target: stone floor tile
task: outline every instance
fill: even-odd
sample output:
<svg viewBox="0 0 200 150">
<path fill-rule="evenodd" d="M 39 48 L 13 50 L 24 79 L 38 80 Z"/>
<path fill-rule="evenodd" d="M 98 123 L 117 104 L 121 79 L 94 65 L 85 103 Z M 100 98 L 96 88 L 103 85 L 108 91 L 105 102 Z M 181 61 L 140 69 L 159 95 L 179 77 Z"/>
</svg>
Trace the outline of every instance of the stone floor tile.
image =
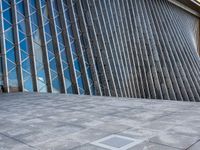
<svg viewBox="0 0 200 150">
<path fill-rule="evenodd" d="M 199 150 L 200 148 L 200 141 L 196 143 L 187 149 L 188 150 Z"/>
<path fill-rule="evenodd" d="M 175 134 L 168 133 L 170 134 L 165 133 L 163 134 L 162 134 L 158 136 L 156 136 L 152 138 L 150 138 L 150 142 L 151 142 L 164 145 L 177 148 L 184 149 L 188 148 L 189 147 L 196 142 L 199 138 L 197 137 L 186 136 L 181 134 L 177 134 L 173 133 Z"/>
<path fill-rule="evenodd" d="M 142 143 L 137 145 L 133 147 L 128 149 L 129 150 L 179 150 L 179 149 L 172 147 L 167 146 L 154 143 L 148 142 L 144 142 Z"/>
</svg>

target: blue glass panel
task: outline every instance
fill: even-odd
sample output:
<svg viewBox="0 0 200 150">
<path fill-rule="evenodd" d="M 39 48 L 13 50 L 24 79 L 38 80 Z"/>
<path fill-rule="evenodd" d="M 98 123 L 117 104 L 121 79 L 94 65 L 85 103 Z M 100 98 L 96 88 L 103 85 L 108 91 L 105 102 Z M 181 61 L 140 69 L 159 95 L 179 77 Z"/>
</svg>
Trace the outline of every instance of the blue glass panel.
<svg viewBox="0 0 200 150">
<path fill-rule="evenodd" d="M 33 91 L 32 82 L 31 78 L 30 80 L 29 78 L 28 80 L 24 82 L 24 86 L 25 90 L 29 91 Z"/>
<path fill-rule="evenodd" d="M 12 23 L 12 20 L 11 9 L 6 10 L 8 11 L 3 12 L 3 16 L 8 22 Z"/>
<path fill-rule="evenodd" d="M 68 64 L 66 62 L 62 61 L 63 66 L 63 70 L 64 69 L 68 68 Z"/>
<path fill-rule="evenodd" d="M 69 36 L 73 37 L 73 35 L 71 27 L 68 27 L 68 32 Z"/>
<path fill-rule="evenodd" d="M 2 6 L 3 10 L 5 10 L 9 8 L 10 6 L 10 4 L 3 0 L 2 2 Z"/>
<path fill-rule="evenodd" d="M 60 48 L 61 51 L 65 49 L 65 47 L 62 42 L 62 40 L 59 44 Z"/>
<path fill-rule="evenodd" d="M 59 43 L 64 43 L 63 39 L 62 34 L 59 34 L 58 37 Z"/>
<path fill-rule="evenodd" d="M 71 43 L 71 50 L 74 52 L 76 52 L 76 48 L 74 43 Z"/>
<path fill-rule="evenodd" d="M 45 26 L 45 32 L 49 34 L 50 36 L 51 34 L 51 32 L 49 23 L 48 22 Z"/>
<path fill-rule="evenodd" d="M 31 19 L 32 23 L 33 23 L 37 25 L 38 24 L 37 13 L 35 13 L 31 15 Z"/>
<path fill-rule="evenodd" d="M 75 68 L 76 70 L 80 71 L 80 66 L 77 58 L 74 62 Z"/>
<path fill-rule="evenodd" d="M 29 1 L 32 6 L 35 6 L 36 5 L 36 1 L 35 0 L 31 0 Z"/>
<path fill-rule="evenodd" d="M 56 62 L 56 60 L 54 59 L 52 60 L 51 60 L 50 64 L 50 68 L 54 70 L 55 71 L 57 71 Z"/>
<path fill-rule="evenodd" d="M 25 16 L 18 12 L 17 13 L 17 22 L 19 22 L 25 19 Z"/>
<path fill-rule="evenodd" d="M 42 7 L 46 5 L 46 0 L 41 0 L 40 3 L 41 1 L 41 5 Z"/>
<path fill-rule="evenodd" d="M 46 42 L 48 42 L 52 39 L 51 35 L 50 35 L 47 33 L 45 33 Z"/>
<path fill-rule="evenodd" d="M 49 60 L 50 60 L 56 56 L 52 53 L 53 52 L 48 51 L 48 56 Z"/>
<path fill-rule="evenodd" d="M 23 1 L 17 4 L 17 11 L 18 11 L 22 14 L 26 13 L 25 12 L 24 9 L 24 5 Z"/>
<path fill-rule="evenodd" d="M 10 5 L 11 5 L 11 0 L 3 0 L 6 2 Z"/>
<path fill-rule="evenodd" d="M 35 32 L 38 28 L 39 27 L 34 24 L 31 24 L 32 33 L 33 32 Z"/>
<path fill-rule="evenodd" d="M 12 70 L 15 66 L 15 64 L 9 60 L 7 60 L 7 66 L 9 71 Z"/>
<path fill-rule="evenodd" d="M 15 62 L 15 53 L 14 48 L 8 51 L 6 56 L 8 56 L 6 57 L 14 62 Z"/>
<path fill-rule="evenodd" d="M 13 24 L 11 24 L 7 21 L 4 19 L 4 31 L 13 26 L 11 25 Z"/>
<path fill-rule="evenodd" d="M 81 86 L 82 90 L 84 87 L 83 86 L 83 82 L 82 77 L 79 77 L 78 80 L 78 84 L 80 88 Z"/>
<path fill-rule="evenodd" d="M 19 23 L 18 24 L 18 29 L 22 31 L 24 33 L 26 33 L 26 25 L 24 20 Z"/>
<path fill-rule="evenodd" d="M 38 90 L 41 92 L 47 92 L 47 86 L 45 85 L 46 86 L 41 87 L 39 86 L 40 89 Z M 37 84 L 40 85 L 39 83 Z M 41 85 L 42 86 L 42 83 Z"/>
<path fill-rule="evenodd" d="M 21 41 L 25 39 L 26 35 L 20 31 L 18 32 L 19 34 L 19 41 Z"/>
<path fill-rule="evenodd" d="M 51 70 L 51 78 L 52 80 L 57 77 L 57 73 L 55 71 Z"/>
<path fill-rule="evenodd" d="M 28 72 L 24 70 L 22 71 L 23 75 L 23 82 L 31 77 L 29 73 L 30 72 Z"/>
<path fill-rule="evenodd" d="M 29 9 L 30 7 L 29 11 L 30 9 L 30 14 L 34 13 L 36 10 L 32 5 L 28 5 L 30 6 Z"/>
<path fill-rule="evenodd" d="M 28 56 L 28 54 L 22 51 L 21 52 L 21 57 L 22 61 L 25 60 Z"/>
<path fill-rule="evenodd" d="M 20 43 L 20 48 L 25 51 L 28 52 L 29 47 L 28 46 L 27 39 L 26 39 Z"/>
<path fill-rule="evenodd" d="M 41 79 L 39 80 L 45 81 L 45 74 L 43 70 L 39 70 L 38 73 L 38 77 Z"/>
<path fill-rule="evenodd" d="M 51 51 L 53 53 L 54 52 L 53 48 L 53 44 L 52 41 L 48 43 L 47 46 L 48 51 Z"/>
<path fill-rule="evenodd" d="M 24 68 L 27 72 L 31 73 L 30 67 L 30 63 L 28 58 L 27 60 L 22 63 L 22 64 L 23 70 Z"/>
<path fill-rule="evenodd" d="M 56 78 L 52 81 L 53 89 L 54 87 L 54 92 L 59 92 L 60 90 L 60 86 L 58 78 Z"/>
<path fill-rule="evenodd" d="M 61 57 L 63 61 L 67 62 L 67 57 L 65 52 L 64 50 L 61 54 Z"/>
<path fill-rule="evenodd" d="M 8 50 L 13 47 L 13 43 L 9 42 L 11 41 L 5 40 L 6 48 L 6 50 Z"/>
<path fill-rule="evenodd" d="M 71 94 L 75 93 L 73 91 L 73 89 L 71 85 L 68 89 L 67 87 L 67 93 Z"/>
<path fill-rule="evenodd" d="M 14 42 L 13 33 L 12 29 L 10 29 L 6 31 L 5 34 L 5 38 L 9 40 L 10 42 Z"/>
<path fill-rule="evenodd" d="M 17 73 L 15 72 L 17 72 L 16 69 L 14 69 L 8 74 L 9 82 L 9 86 L 12 87 L 18 87 Z"/>
<path fill-rule="evenodd" d="M 40 35 L 39 34 L 39 30 L 37 30 L 37 31 L 33 33 L 32 38 L 33 36 L 33 41 L 40 45 L 41 43 Z"/>
</svg>

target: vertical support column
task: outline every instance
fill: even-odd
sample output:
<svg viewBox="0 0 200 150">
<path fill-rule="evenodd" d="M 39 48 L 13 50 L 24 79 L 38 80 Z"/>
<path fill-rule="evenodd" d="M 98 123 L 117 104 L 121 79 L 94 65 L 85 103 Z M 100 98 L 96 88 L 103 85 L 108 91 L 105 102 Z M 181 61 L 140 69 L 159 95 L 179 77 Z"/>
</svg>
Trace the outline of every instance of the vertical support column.
<svg viewBox="0 0 200 150">
<path fill-rule="evenodd" d="M 61 26 L 62 26 L 64 41 L 65 46 L 67 50 L 66 51 L 69 63 L 70 73 L 72 80 L 72 84 L 74 92 L 74 93 L 78 93 L 78 88 L 76 87 L 78 87 L 76 79 L 75 68 L 74 70 L 73 56 L 72 52 L 70 48 L 70 44 L 68 43 L 70 43 L 68 37 L 67 27 L 68 25 L 66 24 L 65 17 L 66 17 L 64 11 L 63 0 L 58 0 L 58 8 L 60 12 Z"/>
<path fill-rule="evenodd" d="M 87 75 L 86 69 L 84 56 L 82 46 L 80 39 L 80 35 L 79 35 L 81 31 L 80 30 L 77 24 L 77 20 L 79 19 L 78 16 L 79 15 L 75 13 L 75 9 L 74 6 L 78 4 L 74 4 L 73 0 L 70 0 L 69 2 L 69 6 L 71 11 L 69 11 L 70 19 L 72 22 L 72 30 L 74 34 L 75 41 L 77 48 L 78 59 L 80 63 L 81 70 L 82 76 L 83 74 L 83 79 L 85 91 L 86 94 L 91 94 L 91 91 L 89 87 L 89 81 Z M 78 3 L 78 1 L 74 2 L 77 3 Z"/>
<path fill-rule="evenodd" d="M 105 36 L 102 29 L 104 27 L 101 24 L 100 18 L 100 14 L 98 13 L 96 4 L 95 0 L 92 0 L 88 2 L 94 7 L 90 7 L 92 12 L 93 20 L 95 24 L 95 28 L 97 31 L 97 38 L 99 42 L 100 46 L 99 44 L 102 54 L 103 54 L 103 58 L 102 58 L 106 64 L 106 72 L 108 75 L 109 83 L 111 94 L 112 96 L 116 96 L 118 97 L 117 89 L 116 84 L 117 83 L 114 83 L 118 81 L 115 81 L 113 73 L 112 70 L 116 69 L 114 68 L 111 69 L 111 62 L 112 64 L 110 57 L 109 59 L 108 51 L 108 47 L 106 47 L 105 37 L 103 36 Z M 114 59 L 113 57 L 112 59 Z"/>
<path fill-rule="evenodd" d="M 115 13 L 114 12 L 113 4 L 112 6 L 110 0 L 108 2 L 108 4 L 106 0 L 104 0 L 104 6 L 106 6 L 109 8 L 106 8 L 108 17 L 108 20 L 110 20 L 110 24 L 113 35 L 112 38 L 115 45 L 116 51 L 117 56 L 119 61 L 119 65 L 118 63 L 121 73 L 121 77 L 122 89 L 123 97 L 127 97 L 128 95 L 127 87 L 126 84 L 127 86 L 126 72 L 123 58 L 122 57 L 122 44 L 119 42 L 121 42 L 120 37 L 118 33 L 119 33 L 117 29 L 118 27 L 117 21 L 117 17 Z"/>
<path fill-rule="evenodd" d="M 116 60 L 117 62 L 116 55 L 116 49 L 111 46 L 113 46 L 113 42 L 112 44 L 110 38 L 111 35 L 108 30 L 109 25 L 106 21 L 106 15 L 104 13 L 106 12 L 104 8 L 104 11 L 101 5 L 102 5 L 103 1 L 94 0 L 94 4 L 95 3 L 98 16 L 100 24 L 102 31 L 102 37 L 105 44 L 105 48 L 108 54 L 108 58 L 110 62 L 111 68 L 111 72 L 113 76 L 117 91 L 117 93 L 119 97 L 122 96 L 122 92 L 121 83 L 120 85 L 121 81 L 119 77 L 120 73 L 119 71 L 118 73 L 117 67 Z"/>
<path fill-rule="evenodd" d="M 198 44 L 198 53 L 200 58 L 200 16 L 199 18 L 199 26 L 198 33 L 199 31 Z"/>
<path fill-rule="evenodd" d="M 97 72 L 95 64 L 94 55 L 92 50 L 91 43 L 89 39 L 88 30 L 86 26 L 86 22 L 85 21 L 83 8 L 81 2 L 82 1 L 78 1 L 78 5 L 80 9 L 79 12 L 80 10 L 80 16 L 79 20 L 82 20 L 80 21 L 81 25 L 81 29 L 83 33 L 84 32 L 85 35 L 86 33 L 87 43 L 88 41 L 88 46 L 86 50 L 87 56 L 88 54 L 89 62 L 92 74 L 92 79 L 93 77 L 95 87 L 96 89 L 97 95 L 101 95 L 102 97 L 101 86 L 100 88 L 100 83 Z"/>
<path fill-rule="evenodd" d="M 8 94 L 9 90 L 8 75 L 8 71 L 6 58 L 6 54 L 5 39 L 5 35 L 3 33 L 3 15 L 2 2 L 0 2 L 0 47 L 1 51 L 2 63 L 3 79 L 3 88 L 4 92 L 7 92 Z"/>
<path fill-rule="evenodd" d="M 47 88 L 48 92 L 52 93 L 53 89 L 52 91 L 52 83 L 50 71 L 48 57 L 47 47 L 45 43 L 46 43 L 44 31 L 44 21 L 42 17 L 42 13 L 40 1 L 36 1 L 36 2 L 38 13 L 39 18 L 38 19 L 40 31 L 41 37 L 42 48 L 43 52 L 44 60 L 44 65 L 46 77 L 47 83 Z"/>
<path fill-rule="evenodd" d="M 52 36 L 53 46 L 55 54 L 56 58 L 55 56 L 58 65 L 57 66 L 57 71 L 60 82 L 60 87 L 61 85 L 60 89 L 61 93 L 66 93 L 66 86 L 64 78 L 62 65 L 61 62 L 61 57 L 60 55 L 58 42 L 57 37 L 57 33 L 55 27 L 54 13 L 52 7 L 52 0 L 48 0 L 47 2 L 47 6 L 49 15 L 50 19 L 49 17 L 51 32 L 52 32 Z"/>
<path fill-rule="evenodd" d="M 106 72 L 106 65 L 103 61 L 103 60 L 97 37 L 97 34 L 95 29 L 93 20 L 90 7 L 88 1 L 81 1 L 84 6 L 82 5 L 85 11 L 85 13 L 84 13 L 87 25 L 88 31 L 90 37 L 90 41 L 92 46 L 92 48 L 94 52 L 95 61 L 98 72 L 98 74 L 102 91 L 103 95 L 106 96 L 110 96 L 111 94 L 110 88 L 109 87 L 108 78 Z"/>
<path fill-rule="evenodd" d="M 26 28 L 27 26 L 26 31 L 27 37 L 28 39 L 30 55 L 29 54 L 30 59 L 32 75 L 33 85 L 33 91 L 38 92 L 37 77 L 36 78 L 37 73 L 36 68 L 35 55 L 33 49 L 33 39 L 31 34 L 30 17 L 29 19 L 30 13 L 30 11 L 28 6 L 29 0 L 24 0 L 25 18 Z"/>
<path fill-rule="evenodd" d="M 15 0 L 12 0 L 11 3 L 11 7 L 13 19 L 13 23 L 14 39 L 15 44 L 16 56 L 16 61 L 18 79 L 19 91 L 22 91 L 23 93 L 24 89 L 23 78 L 22 69 L 21 54 L 19 46 L 19 40 L 18 36 L 19 38 L 18 34 L 19 34 L 17 26 L 17 17 L 16 4 Z"/>
<path fill-rule="evenodd" d="M 176 96 L 175 93 L 174 88 L 177 88 L 177 83 L 173 85 L 172 80 L 171 78 L 175 79 L 174 75 L 174 71 L 168 71 L 173 69 L 172 68 L 170 60 L 167 58 L 169 58 L 165 43 L 162 36 L 161 37 L 160 29 L 159 31 L 156 27 L 156 24 L 157 20 L 155 20 L 152 18 L 153 12 L 150 10 L 149 5 L 145 5 L 145 1 L 144 0 L 142 5 L 144 10 L 145 8 L 146 12 L 145 15 L 148 16 L 149 16 L 148 21 L 149 27 L 151 28 L 153 41 L 155 45 L 158 52 L 159 57 L 160 59 L 160 63 L 164 77 L 165 77 L 166 85 L 168 87 L 169 95 L 171 100 L 176 100 Z M 167 63 L 168 61 L 168 65 Z"/>
</svg>

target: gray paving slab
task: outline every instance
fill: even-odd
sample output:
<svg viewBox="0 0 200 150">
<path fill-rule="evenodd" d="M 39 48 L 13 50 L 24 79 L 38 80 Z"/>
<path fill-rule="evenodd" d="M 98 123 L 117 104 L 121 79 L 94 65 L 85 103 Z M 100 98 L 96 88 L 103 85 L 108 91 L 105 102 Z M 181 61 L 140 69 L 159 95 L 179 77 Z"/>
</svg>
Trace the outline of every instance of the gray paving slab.
<svg viewBox="0 0 200 150">
<path fill-rule="evenodd" d="M 189 149 L 194 150 L 198 149 L 199 145 L 198 140 L 200 140 L 200 103 L 197 103 L 154 100 L 106 97 L 92 96 L 83 96 L 73 95 L 38 93 L 12 93 L 8 94 L 0 94 L 0 150 L 35 150 L 33 149 L 42 150 L 105 150 L 105 148 L 93 145 L 93 142 L 114 134 L 143 141 L 143 142 L 129 149 L 130 150 L 164 150 Z"/>
<path fill-rule="evenodd" d="M 144 142 L 142 143 L 137 145 L 133 147 L 128 149 L 129 150 L 181 150 L 173 147 L 171 147 L 164 145 L 157 144 L 155 143 L 148 142 Z"/>
<path fill-rule="evenodd" d="M 164 133 L 158 136 L 156 136 L 150 139 L 150 141 L 155 143 L 164 145 L 168 146 L 182 149 L 186 149 L 195 143 L 199 140 L 199 137 L 191 136 L 186 136 L 182 134 L 176 133 Z"/>
<path fill-rule="evenodd" d="M 199 141 L 193 145 L 186 150 L 199 150 L 200 148 L 200 141 Z"/>
</svg>

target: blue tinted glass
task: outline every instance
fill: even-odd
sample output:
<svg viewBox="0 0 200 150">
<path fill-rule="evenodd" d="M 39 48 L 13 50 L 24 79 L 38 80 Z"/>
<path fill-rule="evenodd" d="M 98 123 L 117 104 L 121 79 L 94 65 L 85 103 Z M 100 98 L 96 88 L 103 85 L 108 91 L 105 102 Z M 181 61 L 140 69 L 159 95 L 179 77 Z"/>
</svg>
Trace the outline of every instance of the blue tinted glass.
<svg viewBox="0 0 200 150">
<path fill-rule="evenodd" d="M 42 7 L 46 5 L 46 0 L 41 0 L 40 3 L 41 1 L 41 5 Z"/>
<path fill-rule="evenodd" d="M 21 41 L 25 39 L 26 35 L 20 31 L 18 32 L 19 34 L 19 41 Z"/>
<path fill-rule="evenodd" d="M 38 77 L 41 79 L 39 80 L 45 81 L 45 74 L 43 70 L 39 70 L 41 71 L 38 71 Z"/>
<path fill-rule="evenodd" d="M 47 32 L 50 36 L 51 34 L 51 32 L 49 23 L 48 22 L 45 26 L 45 32 Z"/>
<path fill-rule="evenodd" d="M 37 25 L 38 24 L 37 13 L 35 13 L 31 15 L 31 19 L 32 23 L 33 23 Z"/>
<path fill-rule="evenodd" d="M 17 13 L 17 22 L 19 22 L 25 19 L 25 16 L 21 14 L 18 12 Z"/>
<path fill-rule="evenodd" d="M 15 66 L 15 64 L 9 60 L 7 60 L 7 66 L 9 71 L 12 70 Z"/>
<path fill-rule="evenodd" d="M 57 71 L 56 62 L 54 58 L 53 60 L 51 60 L 50 64 L 50 68 L 54 70 L 55 71 Z"/>
<path fill-rule="evenodd" d="M 58 78 L 55 78 L 52 82 L 52 83 L 54 90 L 53 92 L 59 92 L 60 90 L 60 86 Z"/>
<path fill-rule="evenodd" d="M 11 27 L 13 25 L 11 24 L 4 19 L 4 31 Z"/>
<path fill-rule="evenodd" d="M 26 33 L 26 25 L 24 20 L 19 23 L 18 24 L 18 29 L 22 31 L 24 33 Z"/>
<path fill-rule="evenodd" d="M 56 56 L 52 53 L 53 52 L 48 51 L 48 56 L 49 60 L 50 60 Z"/>
<path fill-rule="evenodd" d="M 24 86 L 25 90 L 29 91 L 33 91 L 32 82 L 31 78 L 30 80 L 29 78 L 28 80 L 24 82 Z"/>
<path fill-rule="evenodd" d="M 51 51 L 53 53 L 54 52 L 53 49 L 53 45 L 52 41 L 48 43 L 47 46 L 48 51 Z"/>
<path fill-rule="evenodd" d="M 25 12 L 24 9 L 24 5 L 23 1 L 17 4 L 17 11 L 18 11 L 22 14 L 26 13 Z"/>
<path fill-rule="evenodd" d="M 14 62 L 15 62 L 15 53 L 14 48 L 8 51 L 6 56 L 8 56 L 6 57 Z"/>
<path fill-rule="evenodd" d="M 20 43 L 20 48 L 25 51 L 28 52 L 28 46 L 27 39 L 23 41 Z"/>
<path fill-rule="evenodd" d="M 8 21 L 10 22 L 8 23 L 12 23 L 12 20 L 11 9 L 6 10 L 8 11 L 3 12 L 3 17 Z"/>
<path fill-rule="evenodd" d="M 74 52 L 76 52 L 75 44 L 73 43 L 71 43 L 71 50 Z"/>
<path fill-rule="evenodd" d="M 13 47 L 13 44 L 7 40 L 5 40 L 6 46 L 6 50 L 8 50 Z"/>
<path fill-rule="evenodd" d="M 22 51 L 21 52 L 21 57 L 22 61 L 25 60 L 28 56 L 28 54 Z"/>
<path fill-rule="evenodd" d="M 30 73 L 31 73 L 30 66 L 30 64 L 29 59 L 25 61 L 22 63 L 23 70 L 24 69 Z"/>
<path fill-rule="evenodd" d="M 31 0 L 29 1 L 32 6 L 35 6 L 36 5 L 36 1 L 35 0 Z"/>
<path fill-rule="evenodd" d="M 10 72 L 9 73 L 9 77 L 8 75 L 10 83 L 8 84 L 11 86 L 18 86 L 17 78 L 16 69 L 14 69 Z"/>
<path fill-rule="evenodd" d="M 58 37 L 58 39 L 60 43 L 64 43 L 63 40 L 62 34 L 59 34 Z"/>
<path fill-rule="evenodd" d="M 68 78 L 66 79 L 71 80 L 69 69 L 65 70 L 64 74 L 65 78 Z"/>
<path fill-rule="evenodd" d="M 9 8 L 10 6 L 9 2 L 8 4 L 5 0 L 2 1 L 2 6 L 3 10 L 5 10 Z"/>
<path fill-rule="evenodd" d="M 83 90 L 83 82 L 82 77 L 79 77 L 78 79 L 78 83 L 79 87 L 81 87 Z"/>
<path fill-rule="evenodd" d="M 61 54 L 61 57 L 63 61 L 67 62 L 67 57 L 65 52 L 64 50 Z"/>
<path fill-rule="evenodd" d="M 46 42 L 47 42 L 52 39 L 51 35 L 50 35 L 47 33 L 45 33 Z"/>
<path fill-rule="evenodd" d="M 69 36 L 73 37 L 73 35 L 71 27 L 68 27 L 68 32 Z"/>
<path fill-rule="evenodd" d="M 74 62 L 75 66 L 75 69 L 79 71 L 80 71 L 80 66 L 77 58 Z"/>
<path fill-rule="evenodd" d="M 75 93 L 73 91 L 73 89 L 71 85 L 68 89 L 67 87 L 67 93 L 71 94 Z"/>
<path fill-rule="evenodd" d="M 13 33 L 12 29 L 10 29 L 6 31 L 5 34 L 5 38 L 9 40 L 10 42 L 14 42 Z"/>
</svg>

